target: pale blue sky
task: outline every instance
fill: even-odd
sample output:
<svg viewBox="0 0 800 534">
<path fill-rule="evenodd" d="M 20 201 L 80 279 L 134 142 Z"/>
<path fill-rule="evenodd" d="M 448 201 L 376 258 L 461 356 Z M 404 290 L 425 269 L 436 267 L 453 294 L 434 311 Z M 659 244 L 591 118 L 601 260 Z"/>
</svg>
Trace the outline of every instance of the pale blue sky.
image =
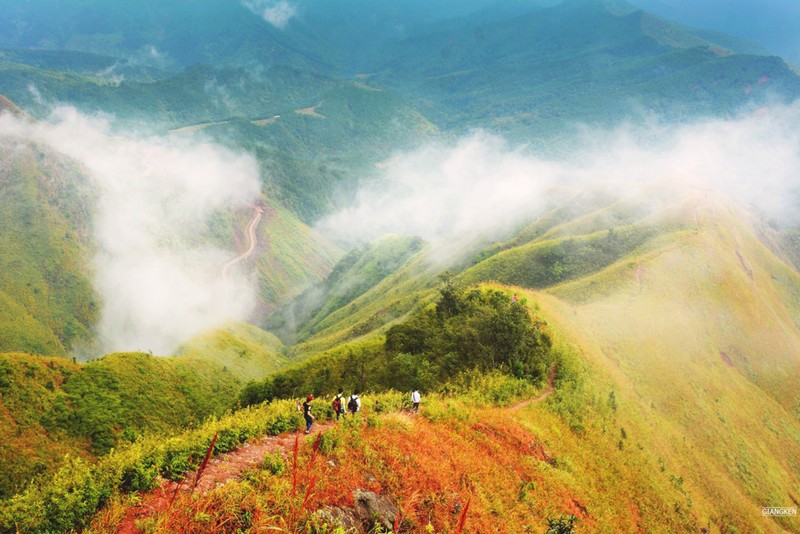
<svg viewBox="0 0 800 534">
<path fill-rule="evenodd" d="M 791 61 L 796 65 L 800 65 L 800 1 L 796 0 L 629 0 L 646 10 L 676 21 L 693 26 L 718 31 L 758 42 L 770 51 Z"/>
</svg>

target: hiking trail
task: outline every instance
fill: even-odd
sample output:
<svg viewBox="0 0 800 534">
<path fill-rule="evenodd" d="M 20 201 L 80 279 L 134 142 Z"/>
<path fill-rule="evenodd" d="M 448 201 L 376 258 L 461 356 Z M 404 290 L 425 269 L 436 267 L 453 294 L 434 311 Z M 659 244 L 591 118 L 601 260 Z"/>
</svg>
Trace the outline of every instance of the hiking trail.
<svg viewBox="0 0 800 534">
<path fill-rule="evenodd" d="M 528 399 L 513 405 L 505 409 L 508 411 L 516 411 L 529 405 L 539 403 L 551 395 L 554 391 L 554 382 L 556 370 L 556 366 L 554 363 L 550 369 L 548 380 L 548 387 L 541 394 L 534 398 Z"/>
<path fill-rule="evenodd" d="M 299 437 L 303 444 L 303 437 L 297 432 L 274 435 L 266 435 L 244 444 L 234 450 L 211 458 L 196 482 L 197 471 L 187 473 L 183 481 L 177 482 L 163 480 L 158 487 L 142 495 L 140 503 L 127 511 L 117 530 L 117 534 L 138 534 L 142 532 L 136 525 L 137 520 L 151 516 L 168 509 L 177 493 L 191 493 L 196 492 L 203 494 L 232 480 L 238 479 L 246 469 L 255 467 L 263 461 L 267 454 L 279 452 L 287 457 L 291 456 L 295 441 Z M 553 393 L 556 368 L 555 363 L 550 369 L 547 388 L 539 395 L 505 408 L 506 411 L 516 411 L 527 406 L 541 402 Z M 315 435 L 325 431 L 336 425 L 335 420 L 313 424 L 311 435 Z"/>
<path fill-rule="evenodd" d="M 117 534 L 138 534 L 142 532 L 136 525 L 136 520 L 149 517 L 170 507 L 176 493 L 205 493 L 232 480 L 238 479 L 244 470 L 255 467 L 263 461 L 267 454 L 280 452 L 288 457 L 292 454 L 295 440 L 298 436 L 302 447 L 303 441 L 302 431 L 274 435 L 266 435 L 244 444 L 233 450 L 211 458 L 196 483 L 197 471 L 187 473 L 185 478 L 179 482 L 163 480 L 159 486 L 141 496 L 141 502 L 128 510 L 117 530 Z M 327 430 L 335 425 L 334 420 L 321 423 L 315 423 L 309 435 L 315 435 Z"/>
</svg>

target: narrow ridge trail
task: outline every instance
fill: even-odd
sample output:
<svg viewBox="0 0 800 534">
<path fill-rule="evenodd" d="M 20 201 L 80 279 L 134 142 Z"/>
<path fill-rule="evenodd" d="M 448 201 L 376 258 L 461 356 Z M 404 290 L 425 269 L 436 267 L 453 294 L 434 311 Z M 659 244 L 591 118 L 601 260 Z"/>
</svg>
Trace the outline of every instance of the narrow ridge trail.
<svg viewBox="0 0 800 534">
<path fill-rule="evenodd" d="M 548 379 L 548 387 L 541 394 L 534 398 L 528 399 L 513 405 L 505 409 L 508 411 L 516 411 L 531 404 L 539 403 L 548 397 L 555 391 L 554 386 L 554 382 L 556 370 L 555 364 L 553 364 L 550 369 Z"/>
<path fill-rule="evenodd" d="M 191 472 L 180 482 L 165 480 L 156 488 L 142 495 L 141 502 L 134 507 L 130 508 L 116 530 L 117 534 L 138 534 L 142 532 L 136 525 L 136 520 L 153 515 L 170 507 L 175 495 L 180 492 L 187 493 L 205 493 L 232 480 L 239 478 L 246 469 L 255 467 L 263 461 L 267 454 L 278 452 L 291 455 L 296 439 L 303 443 L 303 438 L 300 431 L 292 433 L 285 433 L 277 435 L 266 435 L 245 444 L 232 451 L 211 458 L 197 481 L 197 471 Z M 322 423 L 315 423 L 312 429 L 311 435 L 316 435 L 334 426 L 335 422 L 329 421 Z"/>
<path fill-rule="evenodd" d="M 227 278 L 228 273 L 231 267 L 248 259 L 254 254 L 257 244 L 256 228 L 260 222 L 264 212 L 264 208 L 258 205 L 254 207 L 254 214 L 252 218 L 248 223 L 245 229 L 245 234 L 248 244 L 248 249 L 238 256 L 226 262 L 220 269 L 220 275 L 223 280 Z"/>
<path fill-rule="evenodd" d="M 117 529 L 117 534 L 138 534 L 142 531 L 136 526 L 136 520 L 153 515 L 170 507 L 175 494 L 182 492 L 188 493 L 197 492 L 202 494 L 241 476 L 242 472 L 261 463 L 268 454 L 280 452 L 288 457 L 292 452 L 296 439 L 302 439 L 299 431 L 294 433 L 285 433 L 273 436 L 266 435 L 245 444 L 230 452 L 211 458 L 198 480 L 196 471 L 188 474 L 182 482 L 163 481 L 160 486 L 143 495 L 140 503 L 129 510 Z M 507 407 L 505 411 L 516 411 L 530 405 L 541 402 L 553 393 L 556 365 L 550 367 L 547 388 L 537 396 Z M 335 425 L 335 420 L 314 424 L 311 434 L 315 435 L 331 428 Z"/>
</svg>

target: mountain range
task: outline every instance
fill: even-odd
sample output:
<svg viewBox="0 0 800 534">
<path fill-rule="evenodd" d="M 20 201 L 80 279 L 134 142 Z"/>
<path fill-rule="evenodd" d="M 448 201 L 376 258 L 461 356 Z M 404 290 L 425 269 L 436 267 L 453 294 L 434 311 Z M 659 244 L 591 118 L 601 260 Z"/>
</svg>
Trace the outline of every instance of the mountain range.
<svg viewBox="0 0 800 534">
<path fill-rule="evenodd" d="M 258 1 L 153 2 L 10 0 L 0 18 L 0 444 L 0 531 L 284 531 L 515 532 L 627 531 L 800 532 L 795 514 L 800 496 L 800 221 L 796 218 L 800 76 L 793 65 L 755 42 L 668 20 L 621 0 L 509 1 Z M 194 491 L 211 455 L 239 454 L 258 439 L 269 452 L 227 485 Z M 317 442 L 261 436 L 300 429 L 295 402 L 309 394 L 316 396 Z M 329 400 L 339 387 L 364 393 L 364 416 L 334 425 Z M 135 503 L 194 475 L 190 494 L 172 489 L 181 506 L 144 512 Z M 356 513 L 365 490 L 397 509 L 385 526 Z M 423 389 L 422 413 L 410 415 L 406 390 Z"/>
</svg>

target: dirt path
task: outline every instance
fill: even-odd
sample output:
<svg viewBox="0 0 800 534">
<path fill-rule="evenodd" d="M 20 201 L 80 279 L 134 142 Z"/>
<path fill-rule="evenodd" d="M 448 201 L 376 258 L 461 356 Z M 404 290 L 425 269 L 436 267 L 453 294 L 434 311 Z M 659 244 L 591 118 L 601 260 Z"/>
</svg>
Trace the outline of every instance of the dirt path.
<svg viewBox="0 0 800 534">
<path fill-rule="evenodd" d="M 129 509 L 117 530 L 117 534 L 140 534 L 141 530 L 136 525 L 137 520 L 152 516 L 169 508 L 176 494 L 180 492 L 187 493 L 197 492 L 203 494 L 241 476 L 242 472 L 261 463 L 267 454 L 280 452 L 287 457 L 291 456 L 298 433 L 287 433 L 274 436 L 263 436 L 232 451 L 211 459 L 201 474 L 199 480 L 195 481 L 197 472 L 188 473 L 182 482 L 163 481 L 159 487 L 142 495 L 140 504 Z M 505 409 L 508 411 L 514 411 L 542 401 L 554 392 L 554 383 L 556 366 L 552 365 L 548 378 L 548 387 L 538 397 L 527 399 Z M 315 435 L 333 427 L 336 423 L 332 421 L 314 424 L 311 434 Z"/>
<path fill-rule="evenodd" d="M 548 378 L 548 387 L 538 396 L 518 403 L 507 408 L 507 411 L 516 411 L 531 404 L 539 403 L 549 396 L 554 392 L 554 381 L 556 368 L 555 364 L 551 366 Z"/>
<path fill-rule="evenodd" d="M 253 218 L 248 223 L 245 230 L 245 235 L 248 242 L 248 248 L 245 252 L 223 264 L 220 270 L 220 275 L 223 279 L 227 278 L 228 271 L 235 265 L 248 259 L 254 254 L 257 244 L 256 229 L 264 213 L 264 209 L 260 206 L 255 206 Z"/>
<path fill-rule="evenodd" d="M 189 493 L 196 492 L 202 494 L 239 477 L 245 469 L 254 467 L 263 461 L 266 455 L 276 452 L 281 452 L 287 456 L 291 455 L 298 433 L 286 433 L 275 436 L 263 436 L 232 451 L 213 458 L 209 461 L 200 478 L 195 484 L 196 472 L 188 473 L 184 480 L 178 483 L 166 480 L 158 487 L 142 496 L 141 501 L 137 506 L 130 508 L 117 529 L 117 534 L 139 534 L 143 532 L 135 525 L 138 519 L 149 517 L 169 508 L 177 492 Z M 332 427 L 335 423 L 330 421 L 322 423 L 315 423 L 310 434 L 315 435 Z M 304 438 L 300 435 L 301 444 Z"/>
</svg>

